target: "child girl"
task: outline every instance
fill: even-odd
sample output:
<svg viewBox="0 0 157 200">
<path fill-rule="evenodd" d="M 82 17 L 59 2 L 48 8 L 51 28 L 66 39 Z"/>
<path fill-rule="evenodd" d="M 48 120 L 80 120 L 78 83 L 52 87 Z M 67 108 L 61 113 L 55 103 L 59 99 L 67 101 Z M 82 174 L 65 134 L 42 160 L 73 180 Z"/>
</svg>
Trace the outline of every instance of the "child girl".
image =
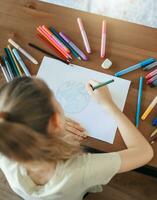
<svg viewBox="0 0 157 200">
<path fill-rule="evenodd" d="M 78 139 L 86 137 L 84 129 L 77 123 L 69 119 L 65 119 L 62 109 L 53 94 L 45 83 L 39 79 L 26 77 L 15 79 L 1 87 L 0 92 L 0 167 L 7 179 L 13 191 L 26 200 L 81 200 L 87 192 L 95 192 L 100 191 L 100 187 L 95 186 L 107 184 L 115 174 L 125 172 L 134 169 L 143 165 L 150 161 L 153 156 L 152 148 L 142 135 L 120 110 L 116 107 L 106 86 L 93 91 L 91 86 L 97 83 L 91 80 L 86 87 L 89 94 L 98 103 L 102 106 L 102 110 L 106 110 L 116 121 L 122 137 L 128 149 L 117 152 L 97 154 L 87 154 L 83 152 L 77 142 L 74 142 L 70 139 L 69 134 L 78 135 Z"/>
</svg>

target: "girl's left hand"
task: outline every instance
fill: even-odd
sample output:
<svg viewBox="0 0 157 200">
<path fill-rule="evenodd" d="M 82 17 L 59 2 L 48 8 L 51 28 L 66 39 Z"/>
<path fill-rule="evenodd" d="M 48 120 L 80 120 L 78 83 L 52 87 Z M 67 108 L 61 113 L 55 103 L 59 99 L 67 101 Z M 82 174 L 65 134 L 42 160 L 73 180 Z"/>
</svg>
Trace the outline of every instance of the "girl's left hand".
<svg viewBox="0 0 157 200">
<path fill-rule="evenodd" d="M 66 118 L 65 122 L 65 126 L 66 134 L 70 134 L 73 139 L 78 141 L 82 141 L 83 139 L 87 138 L 86 130 L 82 127 L 81 126 L 80 124 L 69 118 Z"/>
</svg>

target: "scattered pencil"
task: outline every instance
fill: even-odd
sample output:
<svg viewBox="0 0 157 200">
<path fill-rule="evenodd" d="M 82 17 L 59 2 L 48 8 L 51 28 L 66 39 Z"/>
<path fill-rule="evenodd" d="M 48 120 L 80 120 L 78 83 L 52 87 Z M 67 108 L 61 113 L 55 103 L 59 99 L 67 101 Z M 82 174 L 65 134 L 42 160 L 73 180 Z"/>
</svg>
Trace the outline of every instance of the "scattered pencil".
<svg viewBox="0 0 157 200">
<path fill-rule="evenodd" d="M 135 120 L 136 126 L 138 129 L 140 119 L 141 109 L 142 97 L 143 87 L 144 77 L 141 76 L 139 79 L 139 85 L 138 96 L 137 105 L 136 116 Z"/>
<path fill-rule="evenodd" d="M 157 140 L 157 134 L 156 134 L 150 138 L 149 142 L 152 144 Z"/>
<path fill-rule="evenodd" d="M 86 49 L 87 53 L 91 53 L 91 50 L 88 39 L 86 32 L 84 28 L 84 26 L 81 18 L 77 18 L 77 22 L 80 30 L 84 45 L 85 49 Z"/>
<path fill-rule="evenodd" d="M 157 134 L 157 129 L 156 129 L 151 133 L 150 137 L 152 137 Z"/>
<path fill-rule="evenodd" d="M 6 67 L 2 66 L 0 62 L 0 67 L 5 78 L 8 83 L 10 80 L 9 73 L 7 71 Z"/>
<path fill-rule="evenodd" d="M 157 103 L 157 95 L 150 104 L 146 110 L 143 114 L 141 118 L 143 120 L 147 119 L 146 118 L 153 109 Z"/>
<path fill-rule="evenodd" d="M 27 58 L 32 62 L 35 64 L 38 64 L 38 61 L 34 58 L 27 52 L 22 48 L 15 42 L 11 39 L 8 39 L 8 42 L 17 49 Z"/>
<path fill-rule="evenodd" d="M 127 73 L 131 72 L 140 68 L 144 68 L 143 67 L 148 65 L 149 64 L 154 62 L 156 60 L 154 58 L 150 58 L 148 59 L 147 59 L 143 61 L 142 61 L 139 63 L 130 67 L 120 71 L 116 73 L 115 72 L 115 76 L 119 77 Z"/>
<path fill-rule="evenodd" d="M 100 57 L 103 58 L 104 58 L 105 54 L 106 42 L 106 22 L 104 19 L 102 22 L 102 29 L 101 42 L 101 46 Z"/>
</svg>

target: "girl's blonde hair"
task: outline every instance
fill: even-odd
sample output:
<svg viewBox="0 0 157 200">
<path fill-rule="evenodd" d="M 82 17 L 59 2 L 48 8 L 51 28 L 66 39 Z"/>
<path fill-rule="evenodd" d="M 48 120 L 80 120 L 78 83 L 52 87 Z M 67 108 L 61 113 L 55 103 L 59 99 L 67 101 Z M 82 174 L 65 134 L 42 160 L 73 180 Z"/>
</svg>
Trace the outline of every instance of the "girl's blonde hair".
<svg viewBox="0 0 157 200">
<path fill-rule="evenodd" d="M 69 159 L 73 155 L 79 153 L 80 149 L 79 147 L 68 143 L 59 137 L 53 135 L 49 136 L 47 132 L 48 123 L 50 118 L 56 111 L 52 104 L 53 94 L 45 83 L 39 79 L 27 77 L 23 77 L 12 80 L 14 81 L 8 83 L 1 87 L 0 92 L 0 111 L 4 113 L 3 118 L 0 118 L 0 152 L 5 155 L 5 156 L 18 162 L 37 161 L 48 161 L 48 162 L 61 160 L 65 160 Z"/>
</svg>

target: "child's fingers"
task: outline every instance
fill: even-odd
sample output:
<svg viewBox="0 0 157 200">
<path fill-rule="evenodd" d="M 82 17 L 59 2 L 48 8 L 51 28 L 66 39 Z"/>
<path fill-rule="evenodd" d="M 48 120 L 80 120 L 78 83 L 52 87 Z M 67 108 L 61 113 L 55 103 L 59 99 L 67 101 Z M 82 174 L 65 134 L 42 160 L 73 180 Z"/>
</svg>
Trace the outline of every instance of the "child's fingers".
<svg viewBox="0 0 157 200">
<path fill-rule="evenodd" d="M 91 95 L 93 92 L 92 85 L 91 87 L 90 83 L 87 83 L 86 86 L 85 86 L 88 93 L 89 94 Z"/>
<path fill-rule="evenodd" d="M 101 82 L 99 82 L 95 80 L 90 80 L 86 85 L 86 89 L 91 96 L 93 93 L 93 87 L 99 84 Z"/>
</svg>

